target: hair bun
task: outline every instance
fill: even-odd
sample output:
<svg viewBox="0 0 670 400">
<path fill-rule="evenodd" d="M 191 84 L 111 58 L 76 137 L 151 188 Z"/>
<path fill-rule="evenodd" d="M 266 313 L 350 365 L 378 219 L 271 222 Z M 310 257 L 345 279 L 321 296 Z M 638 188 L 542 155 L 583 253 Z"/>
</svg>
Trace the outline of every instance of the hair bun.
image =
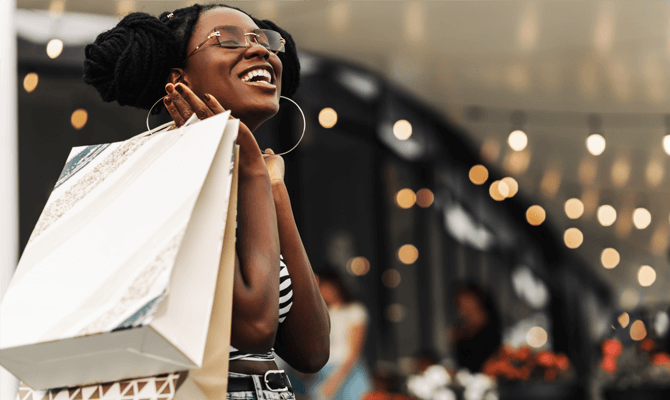
<svg viewBox="0 0 670 400">
<path fill-rule="evenodd" d="M 179 66 L 181 61 L 179 57 L 179 41 L 167 26 L 157 18 L 145 13 L 132 13 L 124 17 L 113 29 L 99 34 L 94 43 L 85 46 L 84 81 L 96 88 L 105 102 L 118 101 L 119 104 L 148 109 L 164 94 L 164 86 L 171 67 Z"/>
</svg>

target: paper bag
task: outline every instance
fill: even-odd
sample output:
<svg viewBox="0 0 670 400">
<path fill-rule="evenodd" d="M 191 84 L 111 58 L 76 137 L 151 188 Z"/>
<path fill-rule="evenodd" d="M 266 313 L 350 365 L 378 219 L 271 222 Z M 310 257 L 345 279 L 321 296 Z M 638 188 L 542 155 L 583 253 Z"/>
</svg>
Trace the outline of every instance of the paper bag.
<svg viewBox="0 0 670 400">
<path fill-rule="evenodd" d="M 227 391 L 229 359 L 229 354 L 232 318 L 233 290 L 236 229 L 232 223 L 226 226 L 214 301 L 205 350 L 204 358 L 200 369 L 190 371 L 184 382 L 176 393 L 174 400 L 225 400 Z M 227 221 L 236 221 L 238 184 L 237 177 L 237 170 L 238 164 L 235 164 Z M 236 159 L 238 159 L 239 151 L 239 146 L 236 146 Z"/>
<path fill-rule="evenodd" d="M 214 299 L 202 367 L 197 370 L 179 372 L 152 377 L 139 378 L 116 382 L 110 382 L 94 385 L 46 390 L 34 390 L 24 384 L 20 387 L 16 400 L 68 400 L 72 399 L 85 400 L 220 400 L 226 399 L 230 334 L 231 330 L 232 298 L 234 271 L 235 241 L 235 224 L 227 223 L 225 230 Z M 227 221 L 236 221 L 237 199 L 237 163 L 235 163 L 233 173 Z M 239 146 L 236 146 L 236 161 L 239 154 Z"/>
<path fill-rule="evenodd" d="M 228 112 L 179 129 L 139 136 L 123 142 L 74 148 L 25 249 L 9 288 L 0 307 L 0 363 L 32 389 L 81 386 L 198 368 L 202 365 L 226 223 L 232 176 L 231 160 L 239 121 L 228 119 Z"/>
</svg>

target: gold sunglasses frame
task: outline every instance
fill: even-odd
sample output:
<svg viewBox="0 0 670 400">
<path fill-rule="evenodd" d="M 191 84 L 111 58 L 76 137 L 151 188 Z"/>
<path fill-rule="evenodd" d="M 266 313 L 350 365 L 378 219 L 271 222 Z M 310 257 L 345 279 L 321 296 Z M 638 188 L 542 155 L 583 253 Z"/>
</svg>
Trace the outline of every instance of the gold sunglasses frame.
<svg viewBox="0 0 670 400">
<path fill-rule="evenodd" d="M 188 59 L 200 48 L 208 41 L 212 38 L 221 36 L 220 32 L 215 27 L 215 31 L 209 34 L 206 39 L 197 46 L 195 48 L 185 59 L 183 62 L 185 64 Z M 258 38 L 260 35 L 254 32 L 245 32 L 244 34 L 246 41 L 246 45 L 244 48 L 248 48 L 252 45 L 251 42 L 250 36 L 254 37 L 256 43 L 262 46 L 258 40 Z M 280 49 L 275 51 L 267 48 L 266 49 L 271 52 L 275 54 L 279 52 L 283 52 L 284 47 L 286 43 L 286 40 L 280 36 L 280 40 L 281 44 Z M 221 46 L 219 42 L 219 47 L 230 48 L 242 48 L 244 46 L 229 47 Z"/>
</svg>

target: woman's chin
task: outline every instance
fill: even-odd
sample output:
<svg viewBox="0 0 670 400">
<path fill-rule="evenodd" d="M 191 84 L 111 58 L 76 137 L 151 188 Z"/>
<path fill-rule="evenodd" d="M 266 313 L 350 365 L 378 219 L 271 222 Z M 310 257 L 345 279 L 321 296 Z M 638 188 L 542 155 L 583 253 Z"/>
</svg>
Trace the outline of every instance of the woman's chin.
<svg viewBox="0 0 670 400">
<path fill-rule="evenodd" d="M 268 105 L 264 107 L 256 107 L 253 111 L 244 113 L 235 114 L 235 110 L 232 110 L 232 115 L 240 119 L 252 131 L 254 130 L 263 123 L 269 120 L 273 117 L 278 113 L 279 108 L 278 104 L 274 105 Z"/>
</svg>

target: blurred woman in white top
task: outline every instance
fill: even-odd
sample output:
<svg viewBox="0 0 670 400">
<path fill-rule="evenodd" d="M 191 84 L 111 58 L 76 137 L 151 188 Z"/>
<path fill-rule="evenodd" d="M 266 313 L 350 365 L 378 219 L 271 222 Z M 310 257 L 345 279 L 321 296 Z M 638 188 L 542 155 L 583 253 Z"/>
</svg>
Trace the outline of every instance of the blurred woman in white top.
<svg viewBox="0 0 670 400">
<path fill-rule="evenodd" d="M 367 391 L 371 390 L 370 377 L 362 356 L 368 327 L 369 315 L 363 304 L 355 300 L 352 294 L 347 288 L 339 274 L 332 269 L 319 274 L 319 288 L 329 311 L 331 324 L 330 339 L 330 357 L 326 366 L 319 372 L 317 380 L 310 390 L 310 398 L 315 399 L 344 399 L 353 400 L 361 398 Z"/>
</svg>

